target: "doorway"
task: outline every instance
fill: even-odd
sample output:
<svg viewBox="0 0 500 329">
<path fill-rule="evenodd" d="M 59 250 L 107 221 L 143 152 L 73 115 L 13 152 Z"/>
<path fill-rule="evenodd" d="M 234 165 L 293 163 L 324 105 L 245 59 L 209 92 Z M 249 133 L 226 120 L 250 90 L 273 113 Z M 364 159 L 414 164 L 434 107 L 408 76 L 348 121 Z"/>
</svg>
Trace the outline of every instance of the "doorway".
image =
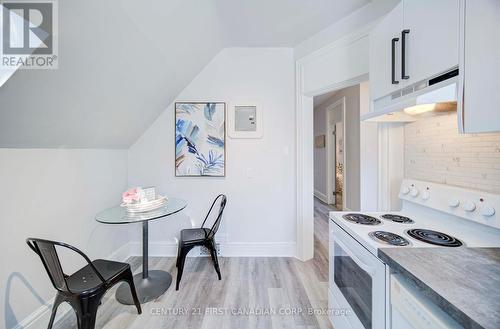
<svg viewBox="0 0 500 329">
<path fill-rule="evenodd" d="M 314 144 L 313 122 L 314 118 L 313 104 L 315 98 L 320 95 L 351 86 L 360 85 L 360 115 L 369 113 L 369 55 L 369 33 L 375 22 L 365 25 L 334 41 L 328 45 L 298 59 L 296 63 L 296 105 L 297 177 L 297 258 L 304 260 L 312 259 L 314 252 L 314 154 L 312 146 Z M 383 193 L 379 193 L 379 165 L 380 159 L 378 149 L 380 142 L 376 123 L 362 122 L 361 127 L 360 143 L 362 148 L 359 161 L 361 169 L 357 176 L 360 181 L 360 189 L 363 193 L 358 210 L 378 210 L 378 201 Z M 346 193 L 350 194 L 349 187 Z"/>
<path fill-rule="evenodd" d="M 360 134 L 361 130 L 360 113 L 360 105 L 366 101 L 362 99 L 362 84 L 357 84 L 313 97 L 314 174 L 314 220 L 313 224 L 314 240 L 313 259 L 323 267 L 328 267 L 329 258 L 322 255 L 328 255 L 328 235 L 329 211 L 359 211 L 361 194 L 360 183 L 360 159 L 361 149 Z"/>
<path fill-rule="evenodd" d="M 360 207 L 360 84 L 351 86 L 314 97 L 314 125 L 313 129 L 314 139 L 314 197 L 338 211 L 358 211 Z"/>
</svg>

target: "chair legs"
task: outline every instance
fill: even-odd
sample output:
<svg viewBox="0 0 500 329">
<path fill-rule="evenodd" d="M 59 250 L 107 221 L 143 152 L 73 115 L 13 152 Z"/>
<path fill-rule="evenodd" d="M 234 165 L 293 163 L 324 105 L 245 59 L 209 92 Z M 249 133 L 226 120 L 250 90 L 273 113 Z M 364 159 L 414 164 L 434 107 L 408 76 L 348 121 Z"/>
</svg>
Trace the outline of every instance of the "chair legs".
<svg viewBox="0 0 500 329">
<path fill-rule="evenodd" d="M 76 297 L 72 298 L 68 298 L 66 301 L 72 306 L 75 311 L 76 315 L 76 320 L 78 325 L 78 329 L 94 329 L 97 316 L 97 310 L 101 304 L 101 300 L 105 293 L 98 293 L 98 294 L 85 298 Z"/>
<path fill-rule="evenodd" d="M 176 287 L 176 291 L 179 290 L 179 285 L 181 280 L 186 257 L 188 253 L 192 247 L 179 246 L 179 255 L 177 261 L 177 272 Z"/>
<path fill-rule="evenodd" d="M 179 290 L 179 287 L 182 276 L 186 258 L 188 253 L 195 246 L 193 245 L 189 246 L 185 246 L 179 245 L 178 250 L 178 256 L 176 262 L 177 270 L 176 291 Z M 209 249 L 214 266 L 218 276 L 218 279 L 221 280 L 221 274 L 219 265 L 218 260 L 216 248 L 215 241 L 212 240 L 203 246 Z"/>
<path fill-rule="evenodd" d="M 91 297 L 83 299 L 80 299 L 74 303 L 76 307 L 78 329 L 94 329 L 96 320 L 97 312 L 100 303 L 103 296 L 103 294 L 98 294 Z"/>
<path fill-rule="evenodd" d="M 210 251 L 214 266 L 218 276 L 218 279 L 221 280 L 221 274 L 218 261 L 217 251 L 215 243 L 216 242 L 212 240 L 208 246 L 207 247 Z"/>
<path fill-rule="evenodd" d="M 92 312 L 89 312 L 85 314 L 81 314 L 78 318 L 77 320 L 78 324 L 78 329 L 94 329 L 95 327 L 96 318 L 97 314 L 97 310 L 92 310 Z"/>
<path fill-rule="evenodd" d="M 64 301 L 64 297 L 60 294 L 58 293 L 55 298 L 54 303 L 52 307 L 52 311 L 48 326 L 48 329 L 51 329 L 53 325 L 57 311 L 59 305 Z"/>
<path fill-rule="evenodd" d="M 48 329 L 51 329 L 53 325 L 58 307 L 63 302 L 67 302 L 75 311 L 77 318 L 78 329 L 94 329 L 95 327 L 97 312 L 98 308 L 101 304 L 101 301 L 107 289 L 104 288 L 91 295 L 81 295 L 69 293 L 63 293 L 59 292 L 57 293 L 52 307 L 52 311 L 48 326 Z M 111 286 L 120 281 L 124 281 L 129 285 L 134 302 L 135 305 L 139 314 L 143 313 L 141 307 L 136 291 L 132 273 L 130 267 L 120 274 L 120 276 L 114 281 L 109 283 Z"/>
<path fill-rule="evenodd" d="M 179 265 L 179 264 L 181 253 L 182 248 L 181 247 L 179 242 L 178 249 L 178 253 L 176 263 L 176 267 L 180 266 Z"/>
<path fill-rule="evenodd" d="M 77 297 L 72 298 L 59 293 L 56 296 L 52 310 L 52 313 L 48 325 L 48 329 L 52 329 L 58 306 L 63 302 L 68 302 L 74 310 L 76 314 L 77 320 L 78 329 L 94 329 L 97 314 L 97 310 L 100 304 L 103 295 L 99 294 L 85 299 L 81 299 Z"/>
<path fill-rule="evenodd" d="M 125 273 L 125 277 L 124 279 L 128 284 L 129 285 L 134 303 L 137 309 L 138 314 L 142 314 L 142 311 L 140 303 L 138 298 L 132 273 L 130 269 L 130 267 Z"/>
</svg>

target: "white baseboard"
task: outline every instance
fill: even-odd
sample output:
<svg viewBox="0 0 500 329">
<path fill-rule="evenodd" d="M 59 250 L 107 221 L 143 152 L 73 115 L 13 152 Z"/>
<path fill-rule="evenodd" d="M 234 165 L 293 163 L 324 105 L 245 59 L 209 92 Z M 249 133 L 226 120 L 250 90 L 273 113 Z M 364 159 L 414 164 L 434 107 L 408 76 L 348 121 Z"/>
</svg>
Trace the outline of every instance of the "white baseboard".
<svg viewBox="0 0 500 329">
<path fill-rule="evenodd" d="M 314 196 L 317 197 L 317 198 L 325 203 L 328 203 L 328 200 L 327 195 L 315 189 L 314 190 Z"/>
<path fill-rule="evenodd" d="M 296 257 L 296 242 L 272 242 L 268 243 L 264 242 L 263 243 L 257 242 L 229 242 L 223 245 L 222 252 L 222 257 Z"/>
<path fill-rule="evenodd" d="M 149 257 L 177 257 L 177 242 L 157 241 L 155 242 L 150 242 L 148 247 Z M 142 256 L 142 242 L 134 242 L 129 243 L 130 252 L 128 256 Z M 202 256 L 200 251 L 200 247 L 195 247 L 189 254 L 188 252 L 188 257 L 198 257 Z"/>
<path fill-rule="evenodd" d="M 51 312 L 54 299 L 53 298 L 44 305 L 40 307 L 17 324 L 13 329 L 37 329 L 46 327 L 50 319 Z M 58 309 L 57 316 L 55 321 L 59 320 L 71 310 L 71 307 L 65 303 L 62 303 Z"/>
<path fill-rule="evenodd" d="M 220 242 L 221 254 L 222 257 L 296 257 L 296 242 L 273 242 L 269 243 L 243 242 L 225 242 Z M 177 257 L 177 245 L 175 242 L 159 241 L 149 243 L 149 255 L 152 257 Z M 142 244 L 139 242 L 130 242 L 130 256 L 142 256 Z M 188 254 L 189 257 L 200 257 L 200 252 L 196 250 Z"/>
<path fill-rule="evenodd" d="M 177 242 L 161 241 L 150 241 L 148 247 L 149 257 L 177 257 Z M 129 256 L 142 256 L 142 242 L 138 241 L 129 242 L 130 249 Z"/>
<path fill-rule="evenodd" d="M 131 255 L 130 249 L 131 250 L 130 242 L 128 242 L 109 255 L 106 259 L 122 262 L 126 261 Z"/>
</svg>

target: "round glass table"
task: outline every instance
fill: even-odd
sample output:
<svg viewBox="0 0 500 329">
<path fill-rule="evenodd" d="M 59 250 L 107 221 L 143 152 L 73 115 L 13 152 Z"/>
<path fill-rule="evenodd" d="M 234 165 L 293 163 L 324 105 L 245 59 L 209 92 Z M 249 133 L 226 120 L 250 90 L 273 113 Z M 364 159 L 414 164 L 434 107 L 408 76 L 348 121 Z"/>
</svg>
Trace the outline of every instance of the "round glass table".
<svg viewBox="0 0 500 329">
<path fill-rule="evenodd" d="M 155 270 L 149 271 L 148 266 L 148 225 L 149 221 L 166 217 L 181 211 L 187 206 L 187 201 L 176 198 L 169 198 L 165 206 L 151 211 L 138 213 L 128 213 L 125 208 L 118 206 L 105 210 L 97 214 L 95 218 L 97 222 L 108 224 L 124 224 L 142 222 L 142 232 L 143 256 L 142 273 L 138 274 L 134 276 L 134 281 L 138 297 L 142 304 L 155 299 L 163 294 L 168 288 L 172 281 L 172 276 L 167 271 Z M 128 305 L 134 305 L 128 284 L 124 283 L 117 289 L 116 298 L 120 303 Z"/>
</svg>

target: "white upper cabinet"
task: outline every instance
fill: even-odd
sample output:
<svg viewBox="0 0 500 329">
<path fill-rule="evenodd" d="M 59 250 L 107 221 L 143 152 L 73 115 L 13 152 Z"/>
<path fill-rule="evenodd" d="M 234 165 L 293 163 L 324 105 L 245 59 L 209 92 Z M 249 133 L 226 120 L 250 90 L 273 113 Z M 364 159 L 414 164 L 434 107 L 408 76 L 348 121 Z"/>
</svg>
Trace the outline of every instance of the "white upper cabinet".
<svg viewBox="0 0 500 329">
<path fill-rule="evenodd" d="M 370 32 L 370 79 L 372 94 L 372 99 L 378 99 L 411 84 L 436 76 L 458 67 L 459 41 L 459 0 L 403 0 Z M 391 46 L 394 42 L 396 51 L 393 57 Z"/>
<path fill-rule="evenodd" d="M 472 133 L 500 131 L 500 91 L 498 85 L 498 80 L 500 76 L 500 0 L 464 0 L 463 10 L 465 14 L 462 45 L 461 52 L 460 69 L 462 73 L 463 83 L 460 90 L 459 105 L 459 120 L 463 132 Z"/>
<path fill-rule="evenodd" d="M 400 36 L 403 24 L 403 7 L 401 2 L 370 32 L 369 64 L 370 66 L 370 84 L 371 94 L 373 99 L 386 95 L 402 87 L 403 83 L 400 78 L 401 74 L 400 68 L 401 66 L 400 55 L 401 47 Z"/>
<path fill-rule="evenodd" d="M 394 113 L 403 108 L 417 104 L 420 96 L 425 95 L 446 86 L 458 82 L 456 97 L 457 101 L 457 112 L 460 131 L 466 133 L 500 132 L 500 92 L 498 88 L 498 80 L 500 76 L 500 0 L 403 0 L 370 32 L 370 55 L 371 113 L 364 116 L 368 119 L 377 118 L 389 113 L 397 121 L 410 120 L 404 116 L 394 117 Z"/>
<path fill-rule="evenodd" d="M 401 54 L 402 58 L 402 69 L 405 77 L 401 76 L 402 79 L 406 79 L 408 83 L 414 83 L 446 72 L 453 68 L 458 66 L 459 60 L 459 11 L 460 5 L 459 0 L 403 0 L 403 13 L 403 29 L 400 36 L 403 49 Z"/>
</svg>

